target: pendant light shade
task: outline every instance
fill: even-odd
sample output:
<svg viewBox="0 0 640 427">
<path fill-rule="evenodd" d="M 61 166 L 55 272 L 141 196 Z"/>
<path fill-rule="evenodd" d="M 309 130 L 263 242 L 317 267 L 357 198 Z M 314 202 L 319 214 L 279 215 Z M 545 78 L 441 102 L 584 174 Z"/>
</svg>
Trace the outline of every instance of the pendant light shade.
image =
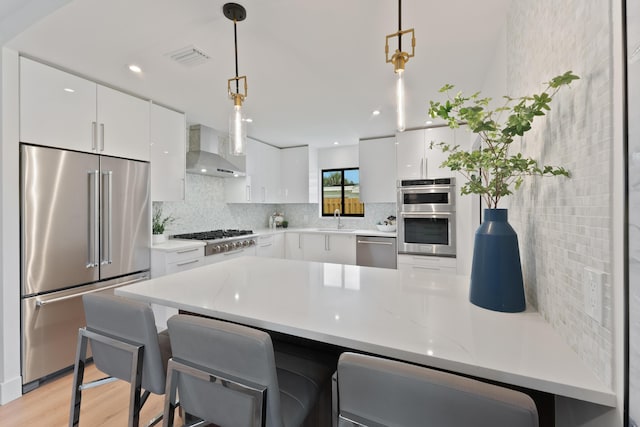
<svg viewBox="0 0 640 427">
<path fill-rule="evenodd" d="M 397 77 L 396 86 L 396 129 L 400 132 L 404 131 L 406 127 L 406 111 L 405 80 L 404 72 L 405 70 L 405 64 L 415 55 L 415 38 L 414 29 L 404 30 L 401 29 L 401 0 L 398 0 L 398 32 L 386 36 L 385 53 L 387 63 L 392 63 Z M 402 35 L 411 33 L 411 54 L 402 51 Z M 389 56 L 389 39 L 398 37 L 398 47 L 390 58 Z"/>
<path fill-rule="evenodd" d="M 242 106 L 243 102 L 247 95 L 247 81 L 246 76 L 238 76 L 238 63 L 237 22 L 243 21 L 246 17 L 246 11 L 243 6 L 236 3 L 226 3 L 223 7 L 223 12 L 226 17 L 233 21 L 234 27 L 235 67 L 235 77 L 228 80 L 228 90 L 229 98 L 233 100 L 233 108 L 229 116 L 229 140 L 230 154 L 235 155 L 244 155 L 246 151 L 246 121 Z M 243 81 L 244 92 L 240 92 L 240 81 Z"/>
</svg>

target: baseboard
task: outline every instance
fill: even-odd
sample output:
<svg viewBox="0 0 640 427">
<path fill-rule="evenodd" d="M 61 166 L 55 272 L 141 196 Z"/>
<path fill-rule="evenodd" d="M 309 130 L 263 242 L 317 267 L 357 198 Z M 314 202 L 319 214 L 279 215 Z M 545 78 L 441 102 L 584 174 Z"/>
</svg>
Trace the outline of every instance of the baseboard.
<svg viewBox="0 0 640 427">
<path fill-rule="evenodd" d="M 21 376 L 13 378 L 7 381 L 0 383 L 0 405 L 3 405 L 12 401 L 18 398 L 22 395 L 22 380 Z"/>
</svg>

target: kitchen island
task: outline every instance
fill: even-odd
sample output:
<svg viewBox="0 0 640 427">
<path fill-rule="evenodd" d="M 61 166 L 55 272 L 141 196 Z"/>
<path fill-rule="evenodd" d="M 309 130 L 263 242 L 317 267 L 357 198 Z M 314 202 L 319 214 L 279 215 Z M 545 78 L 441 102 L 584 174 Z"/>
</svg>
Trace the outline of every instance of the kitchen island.
<svg viewBox="0 0 640 427">
<path fill-rule="evenodd" d="M 479 308 L 468 302 L 468 277 L 336 264 L 254 257 L 243 257 L 122 287 L 115 290 L 118 295 L 346 348 L 387 357 L 610 407 L 616 404 L 615 392 L 602 384 L 545 320 L 531 307 L 521 313 L 498 313 Z"/>
</svg>

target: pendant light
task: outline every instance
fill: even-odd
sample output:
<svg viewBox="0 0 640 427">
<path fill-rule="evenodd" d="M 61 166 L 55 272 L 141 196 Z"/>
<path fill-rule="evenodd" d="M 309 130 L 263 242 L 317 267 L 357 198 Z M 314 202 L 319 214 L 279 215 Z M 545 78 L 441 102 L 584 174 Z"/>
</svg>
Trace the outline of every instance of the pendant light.
<svg viewBox="0 0 640 427">
<path fill-rule="evenodd" d="M 236 23 L 243 21 L 246 17 L 246 11 L 244 7 L 236 3 L 226 3 L 223 7 L 223 12 L 226 17 L 233 21 L 234 29 L 235 63 L 235 77 L 228 79 L 228 90 L 229 98 L 233 100 L 233 109 L 229 116 L 229 140 L 230 154 L 235 155 L 244 155 L 246 146 L 246 121 L 242 107 L 243 102 L 247 95 L 247 81 L 246 76 L 238 76 L 238 55 L 237 32 Z M 240 92 L 240 82 L 243 81 L 244 92 Z M 235 83 L 235 91 L 232 90 L 232 83 Z"/>
<path fill-rule="evenodd" d="M 415 39 L 414 28 L 402 31 L 401 24 L 401 0 L 398 0 L 398 32 L 386 36 L 385 50 L 386 62 L 394 64 L 394 70 L 397 76 L 396 89 L 396 102 L 397 122 L 396 127 L 399 132 L 405 131 L 406 125 L 405 94 L 404 73 L 406 64 L 410 58 L 414 57 L 415 51 Z M 411 54 L 402 51 L 402 35 L 411 33 Z M 393 55 L 389 59 L 389 39 L 398 37 L 398 47 Z"/>
</svg>

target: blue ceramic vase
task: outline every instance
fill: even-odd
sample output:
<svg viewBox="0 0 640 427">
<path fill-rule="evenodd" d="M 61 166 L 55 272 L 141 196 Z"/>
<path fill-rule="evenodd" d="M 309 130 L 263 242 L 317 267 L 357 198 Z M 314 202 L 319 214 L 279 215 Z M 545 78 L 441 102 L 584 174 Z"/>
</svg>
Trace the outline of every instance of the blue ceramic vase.
<svg viewBox="0 0 640 427">
<path fill-rule="evenodd" d="M 470 300 L 473 304 L 490 310 L 504 312 L 520 312 L 525 310 L 526 306 L 517 234 L 508 222 L 508 209 L 484 209 L 484 221 L 476 232 L 475 236 L 470 289 Z"/>
</svg>

